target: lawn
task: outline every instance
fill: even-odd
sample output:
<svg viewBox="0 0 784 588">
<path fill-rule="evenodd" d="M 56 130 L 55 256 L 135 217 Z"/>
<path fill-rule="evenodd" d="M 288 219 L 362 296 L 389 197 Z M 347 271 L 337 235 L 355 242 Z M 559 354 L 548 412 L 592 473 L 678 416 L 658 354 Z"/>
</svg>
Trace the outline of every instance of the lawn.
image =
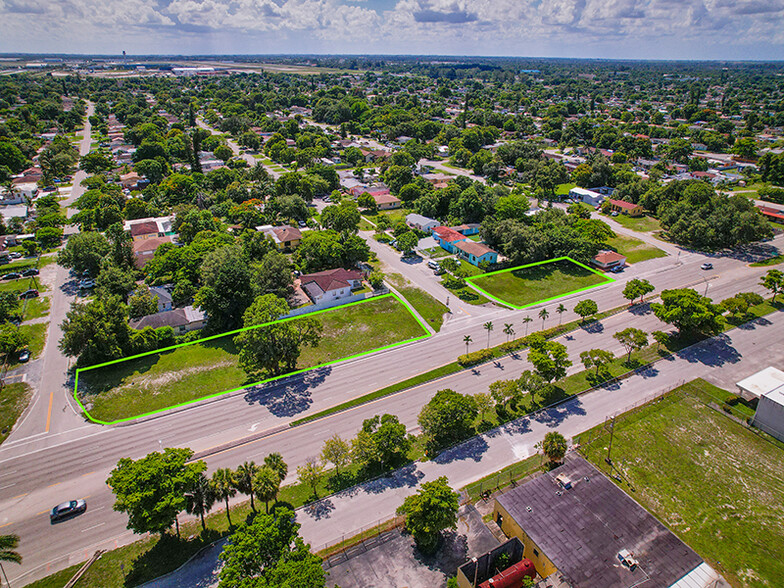
<svg viewBox="0 0 784 588">
<path fill-rule="evenodd" d="M 252 384 L 259 379 L 250 377 L 240 368 L 232 336 L 228 336 L 91 370 L 84 370 L 79 372 L 79 397 L 92 417 L 100 421 L 109 422 L 145 414 Z M 425 330 L 401 303 L 389 296 L 349 306 L 330 310 L 316 315 L 323 325 L 323 336 L 317 348 L 303 348 L 297 365 L 297 369 L 305 369 L 376 349 L 423 335 Z"/>
<path fill-rule="evenodd" d="M 24 320 L 29 320 L 49 315 L 50 305 L 50 298 L 41 295 L 40 297 L 27 300 L 27 305 L 24 314 Z"/>
<path fill-rule="evenodd" d="M 683 386 L 664 399 L 622 416 L 616 421 L 611 456 L 623 481 L 618 484 L 714 566 L 735 586 L 778 586 L 784 576 L 784 525 L 784 453 L 781 445 L 755 433 L 706 404 L 714 402 L 716 394 L 730 395 L 700 379 Z M 610 474 L 607 463 L 608 432 L 598 427 L 577 438 L 588 458 L 599 468 Z"/>
<path fill-rule="evenodd" d="M 756 262 L 750 264 L 751 267 L 762 267 L 781 264 L 784 263 L 784 255 L 779 255 L 772 257 L 762 261 Z"/>
<path fill-rule="evenodd" d="M 560 196 L 561 195 L 568 195 L 571 189 L 576 187 L 576 184 L 570 183 L 566 183 L 564 184 L 560 184 L 556 187 L 555 194 Z"/>
<path fill-rule="evenodd" d="M 15 383 L 4 386 L 0 392 L 0 443 L 2 443 L 9 435 L 16 421 L 27 406 L 32 394 L 32 388 L 26 383 Z"/>
<path fill-rule="evenodd" d="M 519 308 L 607 282 L 606 278 L 567 259 L 526 266 L 517 269 L 501 271 L 470 278 L 470 282 L 491 296 L 509 305 Z"/>
<path fill-rule="evenodd" d="M 639 232 L 653 232 L 661 230 L 661 226 L 658 220 L 647 216 L 633 217 L 623 214 L 619 214 L 617 217 L 610 217 L 619 224 L 628 229 Z"/>
<path fill-rule="evenodd" d="M 424 291 L 414 286 L 408 286 L 398 289 L 406 299 L 432 328 L 438 333 L 443 323 L 443 316 L 449 309 L 443 304 Z"/>
<path fill-rule="evenodd" d="M 667 255 L 665 252 L 638 239 L 619 235 L 608 240 L 608 244 L 613 250 L 626 256 L 628 264 L 632 264 Z"/>
</svg>

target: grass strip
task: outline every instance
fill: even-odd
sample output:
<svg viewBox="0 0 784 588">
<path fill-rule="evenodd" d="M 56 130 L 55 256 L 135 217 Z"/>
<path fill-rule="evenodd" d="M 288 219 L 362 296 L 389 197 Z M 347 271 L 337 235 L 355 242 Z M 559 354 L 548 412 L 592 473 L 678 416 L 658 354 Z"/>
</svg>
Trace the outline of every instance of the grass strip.
<svg viewBox="0 0 784 588">
<path fill-rule="evenodd" d="M 0 392 L 0 444 L 8 437 L 15 423 L 27 406 L 32 395 L 32 389 L 27 383 L 21 382 L 5 385 Z"/>
<path fill-rule="evenodd" d="M 784 263 L 784 255 L 778 255 L 758 262 L 754 262 L 749 265 L 752 267 L 764 267 Z"/>
<path fill-rule="evenodd" d="M 291 422 L 289 426 L 296 426 L 340 412 L 385 396 L 411 388 L 430 381 L 445 377 L 458 372 L 464 369 L 456 362 L 452 362 L 391 385 L 324 410 Z"/>
</svg>

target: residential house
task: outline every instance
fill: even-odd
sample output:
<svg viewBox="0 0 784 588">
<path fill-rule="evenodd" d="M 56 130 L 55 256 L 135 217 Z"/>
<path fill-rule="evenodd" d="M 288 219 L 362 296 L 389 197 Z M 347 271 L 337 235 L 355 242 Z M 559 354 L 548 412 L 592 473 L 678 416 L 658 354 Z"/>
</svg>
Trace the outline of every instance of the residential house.
<svg viewBox="0 0 784 588">
<path fill-rule="evenodd" d="M 455 226 L 450 228 L 466 236 L 474 235 L 479 233 L 481 227 L 481 223 L 468 223 Z"/>
<path fill-rule="evenodd" d="M 274 227 L 270 225 L 264 225 L 256 228 L 256 229 L 262 232 L 270 238 L 275 244 L 278 249 L 294 249 L 299 246 L 302 237 L 301 232 L 298 228 L 293 227 L 289 225 Z"/>
<path fill-rule="evenodd" d="M 192 306 L 186 306 L 142 317 L 138 319 L 133 319 L 128 323 L 133 329 L 140 330 L 150 326 L 155 329 L 166 326 L 171 326 L 174 330 L 175 334 L 180 335 L 192 331 L 201 329 L 205 326 L 206 318 L 205 313 L 201 310 Z"/>
<path fill-rule="evenodd" d="M 172 242 L 175 241 L 174 237 L 176 233 L 173 228 L 174 216 L 167 216 L 163 217 L 150 217 L 139 219 L 129 220 L 124 222 L 124 230 L 130 233 L 134 241 L 167 236 L 172 237 Z"/>
<path fill-rule="evenodd" d="M 762 205 L 756 205 L 761 214 L 770 220 L 777 223 L 784 224 L 784 210 L 768 206 Z"/>
<path fill-rule="evenodd" d="M 396 209 L 401 207 L 401 201 L 386 190 L 387 191 L 374 192 L 370 192 L 370 194 L 373 198 L 377 206 L 378 210 L 389 210 Z"/>
<path fill-rule="evenodd" d="M 136 189 L 140 180 L 141 180 L 141 176 L 137 172 L 133 171 L 126 174 L 120 175 L 120 184 L 123 188 L 130 189 Z"/>
<path fill-rule="evenodd" d="M 451 253 L 456 253 L 455 244 L 459 242 L 467 240 L 467 237 L 456 231 L 448 227 L 442 226 L 438 226 L 433 229 L 433 236 L 436 241 L 442 248 Z"/>
<path fill-rule="evenodd" d="M 622 200 L 608 199 L 605 201 L 609 203 L 608 209 L 612 212 L 618 212 L 633 217 L 643 216 L 643 208 L 641 205 L 628 202 Z"/>
<path fill-rule="evenodd" d="M 0 193 L 0 204 L 5 205 L 14 205 L 24 203 L 26 199 L 33 200 L 39 193 L 38 185 L 34 182 L 23 182 L 17 183 L 12 181 L 11 187 L 10 191 L 3 189 Z"/>
<path fill-rule="evenodd" d="M 415 213 L 411 213 L 406 216 L 406 222 L 408 226 L 417 230 L 430 232 L 440 224 L 435 220 Z"/>
<path fill-rule="evenodd" d="M 492 264 L 497 263 L 498 253 L 485 245 L 469 240 L 454 243 L 454 247 L 459 257 L 464 259 L 473 265 L 478 266 L 483 263 Z"/>
<path fill-rule="evenodd" d="M 603 201 L 605 197 L 604 195 L 598 192 L 578 187 L 574 187 L 569 192 L 569 197 L 573 199 L 595 207 L 599 206 Z"/>
<path fill-rule="evenodd" d="M 430 184 L 435 186 L 441 184 L 447 183 L 455 177 L 447 174 L 437 173 L 426 173 L 421 176 Z"/>
<path fill-rule="evenodd" d="M 626 257 L 623 255 L 614 251 L 608 250 L 602 250 L 593 258 L 591 263 L 598 268 L 605 270 L 617 267 L 622 267 L 626 265 Z"/>
<path fill-rule="evenodd" d="M 29 216 L 34 216 L 34 212 L 25 205 L 11 205 L 9 206 L 0 206 L 0 215 L 2 215 L 4 222 L 7 222 L 14 218 L 20 218 L 24 220 L 27 220 Z"/>
<path fill-rule="evenodd" d="M 310 274 L 302 275 L 299 279 L 301 287 L 315 304 L 350 297 L 353 289 L 360 288 L 364 274 L 358 270 L 338 268 Z"/>
<path fill-rule="evenodd" d="M 506 536 L 518 538 L 523 545 L 522 557 L 532 562 L 538 575 L 548 580 L 548 585 L 576 588 L 629 588 L 648 585 L 664 588 L 674 588 L 727 586 L 724 579 L 666 527 L 611 480 L 578 454 L 567 454 L 564 464 L 502 494 L 495 499 L 493 518 Z M 461 582 L 458 574 L 458 585 L 467 588 L 465 573 Z"/>
<path fill-rule="evenodd" d="M 173 286 L 170 284 L 160 286 L 154 286 L 149 288 L 150 292 L 153 297 L 157 297 L 158 311 L 159 313 L 172 310 L 174 309 L 172 294 Z"/>
<path fill-rule="evenodd" d="M 132 235 L 133 239 L 132 248 L 134 259 L 134 266 L 141 270 L 154 256 L 158 248 L 165 243 L 172 243 L 172 236 L 165 236 L 161 237 L 157 236 L 157 227 L 154 234 L 141 234 L 137 236 Z M 135 227 L 140 227 L 143 225 L 135 225 Z"/>
</svg>

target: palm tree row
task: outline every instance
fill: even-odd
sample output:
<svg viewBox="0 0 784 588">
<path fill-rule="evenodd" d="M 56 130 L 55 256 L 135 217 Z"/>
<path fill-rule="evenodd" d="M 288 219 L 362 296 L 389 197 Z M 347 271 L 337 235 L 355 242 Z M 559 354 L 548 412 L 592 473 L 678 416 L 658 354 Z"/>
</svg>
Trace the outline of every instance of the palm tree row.
<svg viewBox="0 0 784 588">
<path fill-rule="evenodd" d="M 507 335 L 507 343 L 515 334 L 514 326 L 510 323 L 505 323 L 503 333 Z M 494 328 L 493 321 L 489 321 L 483 324 L 483 328 L 487 331 L 487 349 L 490 345 L 490 335 Z M 550 314 L 546 308 L 542 308 L 538 314 L 539 318 L 543 320 L 542 329 L 544 329 L 545 323 Z M 562 314 L 568 310 L 563 304 L 559 304 L 555 311 L 559 316 L 559 325 L 562 325 Z M 525 336 L 528 335 L 529 324 L 534 320 L 529 316 L 522 317 L 522 322 L 525 327 Z M 470 335 L 465 335 L 463 341 L 466 346 L 466 354 L 469 354 L 469 347 L 473 340 Z"/>
<path fill-rule="evenodd" d="M 217 501 L 225 501 L 229 527 L 233 526 L 230 515 L 229 498 L 235 496 L 238 492 L 250 496 L 252 511 L 256 512 L 254 497 L 264 502 L 268 513 L 268 504 L 277 498 L 282 483 L 288 472 L 288 467 L 279 453 L 273 453 L 264 458 L 264 465 L 258 466 L 252 461 L 245 462 L 233 470 L 229 468 L 220 468 L 213 473 L 211 479 L 202 473 L 186 494 L 186 512 L 200 517 L 203 530 L 206 530 L 205 516 Z"/>
</svg>

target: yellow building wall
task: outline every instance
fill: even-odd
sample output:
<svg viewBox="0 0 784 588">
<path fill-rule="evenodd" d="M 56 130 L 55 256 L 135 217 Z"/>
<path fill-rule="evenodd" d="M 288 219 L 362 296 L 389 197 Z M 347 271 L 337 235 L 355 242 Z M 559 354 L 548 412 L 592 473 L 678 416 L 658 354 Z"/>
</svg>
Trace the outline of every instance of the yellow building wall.
<svg viewBox="0 0 784 588">
<path fill-rule="evenodd" d="M 527 558 L 534 564 L 538 574 L 543 578 L 546 578 L 557 571 L 557 569 L 525 532 L 510 514 L 496 501 L 494 507 L 493 518 L 498 524 L 499 515 L 501 515 L 500 529 L 509 537 L 516 537 L 523 543 L 524 547 L 523 557 Z M 469 585 L 464 588 L 470 588 L 470 583 Z"/>
</svg>

